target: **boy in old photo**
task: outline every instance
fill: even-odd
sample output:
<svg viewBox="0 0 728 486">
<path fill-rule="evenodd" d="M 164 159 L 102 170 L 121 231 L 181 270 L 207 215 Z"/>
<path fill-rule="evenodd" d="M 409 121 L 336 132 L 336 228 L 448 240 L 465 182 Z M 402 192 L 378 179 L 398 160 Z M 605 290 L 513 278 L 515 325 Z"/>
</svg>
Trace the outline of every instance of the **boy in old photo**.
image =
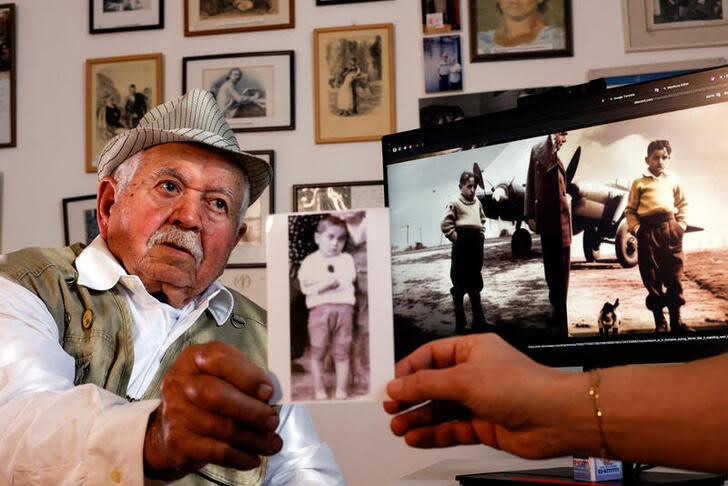
<svg viewBox="0 0 728 486">
<path fill-rule="evenodd" d="M 669 140 L 656 140 L 649 143 L 645 160 L 647 167 L 642 176 L 634 180 L 631 187 L 625 212 L 629 230 L 638 238 L 638 264 L 643 283 L 647 291 L 646 306 L 654 315 L 656 333 L 667 332 L 667 323 L 664 316 L 663 307 L 668 307 L 670 330 L 674 333 L 690 332 L 694 330 L 682 322 L 680 310 L 685 303 L 681 281 L 683 266 L 683 236 L 687 227 L 686 218 L 687 201 L 677 175 L 667 169 L 672 150 Z"/>
<path fill-rule="evenodd" d="M 347 399 L 355 297 L 354 284 L 356 277 L 355 263 L 351 255 L 343 251 L 348 236 L 345 222 L 330 215 L 319 222 L 313 237 L 319 249 L 306 257 L 302 262 L 298 274 L 301 290 L 306 297 L 306 305 L 309 310 L 308 325 L 311 359 L 311 370 L 315 400 L 324 400 L 328 398 L 323 377 L 324 360 L 329 352 L 333 358 L 335 367 L 335 399 Z"/>
</svg>

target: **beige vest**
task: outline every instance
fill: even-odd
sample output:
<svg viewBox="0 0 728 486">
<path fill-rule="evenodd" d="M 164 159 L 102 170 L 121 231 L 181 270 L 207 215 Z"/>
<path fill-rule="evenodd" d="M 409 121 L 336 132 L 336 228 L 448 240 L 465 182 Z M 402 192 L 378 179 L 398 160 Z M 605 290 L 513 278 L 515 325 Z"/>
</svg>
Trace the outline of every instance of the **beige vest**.
<svg viewBox="0 0 728 486">
<path fill-rule="evenodd" d="M 125 398 L 134 360 L 131 317 L 120 291 L 115 287 L 107 291 L 97 291 L 77 284 L 78 273 L 74 265 L 75 258 L 83 248 L 79 243 L 70 247 L 55 249 L 29 248 L 5 255 L 0 261 L 0 275 L 19 284 L 35 294 L 44 302 L 58 327 L 60 343 L 66 352 L 75 359 L 75 385 L 92 383 Z M 159 384 L 184 347 L 190 344 L 220 341 L 238 347 L 251 362 L 266 368 L 266 315 L 263 309 L 230 288 L 234 298 L 234 306 L 230 318 L 220 327 L 209 312 L 205 311 L 192 326 L 175 341 L 165 352 L 158 371 L 143 395 L 143 399 L 159 398 Z M 264 458 L 258 469 L 243 472 L 210 465 L 173 483 L 183 485 L 221 484 L 230 485 L 261 485 L 265 474 L 268 461 Z"/>
</svg>

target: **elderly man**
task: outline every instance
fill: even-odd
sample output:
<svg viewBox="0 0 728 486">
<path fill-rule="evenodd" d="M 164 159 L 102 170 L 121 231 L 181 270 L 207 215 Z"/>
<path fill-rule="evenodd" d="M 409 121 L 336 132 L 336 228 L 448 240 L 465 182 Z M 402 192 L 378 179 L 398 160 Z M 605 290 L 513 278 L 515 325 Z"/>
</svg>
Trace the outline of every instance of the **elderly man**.
<svg viewBox="0 0 728 486">
<path fill-rule="evenodd" d="M 263 161 L 241 151 L 211 93 L 195 90 L 148 112 L 136 128 L 111 139 L 99 157 L 98 216 L 100 236 L 84 249 L 80 244 L 60 249 L 26 249 L 3 256 L 0 265 L 0 421 L 0 483 L 67 484 L 141 484 L 145 479 L 180 480 L 180 484 L 343 484 L 340 471 L 328 447 L 319 442 L 307 412 L 301 406 L 283 406 L 279 412 L 268 404 L 274 388 L 265 371 L 265 312 L 249 300 L 216 282 L 232 250 L 247 228 L 242 219 L 249 203 L 257 198 L 271 179 L 271 168 Z"/>
</svg>

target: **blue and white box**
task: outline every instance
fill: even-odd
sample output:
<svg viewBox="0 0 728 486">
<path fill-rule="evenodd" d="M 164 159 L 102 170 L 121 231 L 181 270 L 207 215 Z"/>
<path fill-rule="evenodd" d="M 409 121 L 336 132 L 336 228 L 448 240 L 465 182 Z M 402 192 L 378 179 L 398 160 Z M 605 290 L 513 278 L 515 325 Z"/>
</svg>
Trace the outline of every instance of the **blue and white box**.
<svg viewBox="0 0 728 486">
<path fill-rule="evenodd" d="M 573 476 L 575 480 L 595 482 L 598 481 L 619 480 L 623 478 L 623 470 L 621 461 L 613 460 L 604 460 L 594 457 L 585 458 L 579 457 L 573 457 Z"/>
</svg>

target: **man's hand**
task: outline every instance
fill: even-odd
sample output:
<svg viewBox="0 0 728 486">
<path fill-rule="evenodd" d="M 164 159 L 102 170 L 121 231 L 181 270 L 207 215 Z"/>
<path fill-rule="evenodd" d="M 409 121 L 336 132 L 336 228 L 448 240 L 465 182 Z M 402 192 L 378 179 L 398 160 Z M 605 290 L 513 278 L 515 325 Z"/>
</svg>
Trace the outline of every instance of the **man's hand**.
<svg viewBox="0 0 728 486">
<path fill-rule="evenodd" d="M 454 230 L 453 230 L 448 237 L 449 238 L 451 242 L 455 243 L 457 240 L 457 232 Z"/>
<path fill-rule="evenodd" d="M 592 431 L 571 433 L 567 406 L 580 406 L 589 413 L 590 403 L 585 391 L 588 385 L 582 376 L 568 374 L 537 364 L 492 333 L 437 340 L 424 345 L 398 363 L 396 369 L 397 378 L 388 384 L 387 392 L 394 401 L 384 402 L 384 409 L 391 414 L 401 413 L 391 420 L 391 428 L 395 435 L 403 436 L 410 446 L 428 448 L 481 443 L 529 458 L 548 457 L 567 453 L 599 443 L 595 424 Z"/>
<path fill-rule="evenodd" d="M 527 221 L 527 223 L 532 232 L 537 232 L 537 228 L 535 219 L 533 218 L 529 218 Z"/>
<path fill-rule="evenodd" d="M 273 455 L 282 448 L 282 439 L 274 432 L 280 420 L 274 409 L 267 402 L 273 394 L 272 384 L 264 371 L 247 360 L 239 350 L 223 343 L 214 342 L 189 346 L 181 353 L 161 383 L 161 404 L 150 417 L 147 427 L 144 446 L 145 475 L 151 478 L 174 479 L 196 470 L 208 463 L 244 470 L 256 467 L 260 464 L 260 455 Z"/>
</svg>

